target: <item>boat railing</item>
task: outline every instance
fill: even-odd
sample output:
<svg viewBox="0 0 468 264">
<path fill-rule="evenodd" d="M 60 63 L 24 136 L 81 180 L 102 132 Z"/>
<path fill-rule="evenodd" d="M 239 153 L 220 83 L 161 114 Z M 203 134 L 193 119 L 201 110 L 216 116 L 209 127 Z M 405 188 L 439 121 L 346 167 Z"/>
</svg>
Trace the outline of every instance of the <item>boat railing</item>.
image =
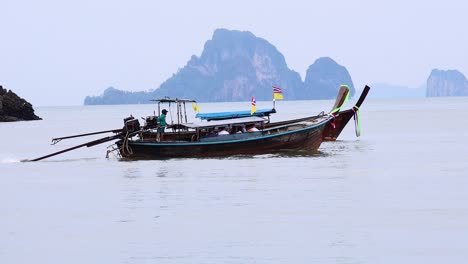
<svg viewBox="0 0 468 264">
<path fill-rule="evenodd" d="M 319 122 L 319 119 L 315 119 L 313 120 L 303 121 L 285 124 L 267 128 L 261 131 L 268 132 L 278 132 L 286 130 L 286 131 L 295 129 L 298 127 L 305 127 L 313 125 Z"/>
</svg>

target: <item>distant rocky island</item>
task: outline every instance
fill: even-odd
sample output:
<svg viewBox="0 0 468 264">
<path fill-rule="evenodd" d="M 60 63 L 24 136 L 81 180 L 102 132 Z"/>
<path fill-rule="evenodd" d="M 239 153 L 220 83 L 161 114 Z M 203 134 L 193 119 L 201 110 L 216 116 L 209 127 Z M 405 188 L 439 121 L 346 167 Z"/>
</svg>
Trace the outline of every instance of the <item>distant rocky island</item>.
<svg viewBox="0 0 468 264">
<path fill-rule="evenodd" d="M 235 101 L 248 101 L 252 95 L 258 100 L 272 100 L 272 86 L 282 87 L 285 100 L 331 99 L 335 97 L 340 85 L 348 83 L 352 97 L 356 93 L 351 77 L 346 68 L 327 57 L 317 59 L 313 64 L 309 66 L 303 82 L 298 73 L 292 70 L 287 66 L 284 56 L 269 42 L 256 36 L 250 32 L 222 29 L 217 29 L 214 33 L 212 39 L 207 41 L 200 57 L 193 55 L 184 67 L 160 85 L 158 89 L 138 92 L 127 92 L 110 87 L 100 96 L 87 96 L 84 101 L 84 105 L 111 104 L 126 104 L 151 103 L 150 99 L 168 97 L 188 98 L 206 102 Z"/>
<path fill-rule="evenodd" d="M 413 98 L 436 97 L 461 96 L 468 96 L 468 82 L 463 73 L 457 70 L 445 70 L 433 69 L 428 77 L 426 82 L 418 87 L 409 87 L 398 85 L 382 83 L 377 83 L 371 84 L 372 90 L 368 97 L 378 99 L 406 99 Z"/>
<path fill-rule="evenodd" d="M 464 75 L 460 72 L 456 70 L 443 70 L 433 69 L 427 81 L 426 96 L 429 97 L 454 96 L 468 96 L 468 82 Z"/>
<path fill-rule="evenodd" d="M 26 121 L 27 120 L 40 120 L 42 119 L 34 114 L 34 110 L 31 104 L 11 91 L 12 90 L 7 90 L 0 86 L 0 122 Z"/>
</svg>

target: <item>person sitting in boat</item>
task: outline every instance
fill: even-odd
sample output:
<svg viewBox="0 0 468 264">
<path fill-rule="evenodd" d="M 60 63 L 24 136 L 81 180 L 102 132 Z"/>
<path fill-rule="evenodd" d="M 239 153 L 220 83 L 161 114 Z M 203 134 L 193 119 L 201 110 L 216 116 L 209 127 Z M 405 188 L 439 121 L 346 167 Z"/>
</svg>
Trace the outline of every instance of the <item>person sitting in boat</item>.
<svg viewBox="0 0 468 264">
<path fill-rule="evenodd" d="M 259 131 L 255 126 L 254 124 L 247 126 L 247 132 L 257 132 Z"/>
<path fill-rule="evenodd" d="M 218 131 L 218 135 L 229 135 L 229 133 L 226 129 L 225 127 L 221 127 L 219 133 Z"/>
<path fill-rule="evenodd" d="M 230 129 L 230 134 L 232 134 L 243 133 L 242 128 L 242 126 L 232 126 L 231 131 Z"/>
</svg>

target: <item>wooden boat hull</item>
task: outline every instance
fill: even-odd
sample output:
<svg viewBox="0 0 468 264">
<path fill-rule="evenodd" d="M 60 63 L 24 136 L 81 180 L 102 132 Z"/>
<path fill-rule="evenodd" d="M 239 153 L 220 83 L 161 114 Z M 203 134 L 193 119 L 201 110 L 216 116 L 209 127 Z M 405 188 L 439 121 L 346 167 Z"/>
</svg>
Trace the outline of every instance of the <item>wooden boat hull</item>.
<svg viewBox="0 0 468 264">
<path fill-rule="evenodd" d="M 328 123 L 326 125 L 323 132 L 323 141 L 335 141 L 354 114 L 354 111 L 351 109 L 343 111 L 336 113 L 335 118 Z M 286 125 L 290 123 L 312 120 L 317 118 L 320 116 L 310 116 L 308 117 L 291 120 L 277 122 L 271 123 L 265 125 L 266 128 L 274 126 L 282 125 Z M 334 123 L 334 126 L 331 124 Z"/>
<path fill-rule="evenodd" d="M 312 152 L 317 151 L 323 140 L 322 135 L 325 127 L 330 119 L 325 117 L 322 121 L 310 126 L 276 134 L 269 134 L 265 133 L 261 136 L 238 140 L 232 140 L 212 142 L 147 142 L 139 140 L 128 140 L 127 152 L 123 140 L 116 142 L 122 156 L 134 159 L 159 159 L 179 157 L 216 157 L 240 155 L 270 154 L 288 152 Z"/>
<path fill-rule="evenodd" d="M 354 116 L 354 112 L 351 108 L 347 110 L 338 112 L 335 117 L 333 121 L 332 119 L 325 127 L 323 134 L 323 140 L 326 141 L 336 141 L 336 140 L 341 133 L 344 128 L 352 117 Z"/>
</svg>

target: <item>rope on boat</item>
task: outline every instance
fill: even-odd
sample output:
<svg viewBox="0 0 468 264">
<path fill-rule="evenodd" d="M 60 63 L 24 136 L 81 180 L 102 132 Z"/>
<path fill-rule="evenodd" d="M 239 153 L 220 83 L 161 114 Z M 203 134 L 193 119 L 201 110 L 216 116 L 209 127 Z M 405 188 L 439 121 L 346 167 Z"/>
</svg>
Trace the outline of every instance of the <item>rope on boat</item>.
<svg viewBox="0 0 468 264">
<path fill-rule="evenodd" d="M 129 136 L 130 132 L 129 134 L 128 130 L 123 140 L 123 143 L 121 147 L 122 156 L 129 156 L 133 155 L 133 151 L 129 145 Z"/>
</svg>

